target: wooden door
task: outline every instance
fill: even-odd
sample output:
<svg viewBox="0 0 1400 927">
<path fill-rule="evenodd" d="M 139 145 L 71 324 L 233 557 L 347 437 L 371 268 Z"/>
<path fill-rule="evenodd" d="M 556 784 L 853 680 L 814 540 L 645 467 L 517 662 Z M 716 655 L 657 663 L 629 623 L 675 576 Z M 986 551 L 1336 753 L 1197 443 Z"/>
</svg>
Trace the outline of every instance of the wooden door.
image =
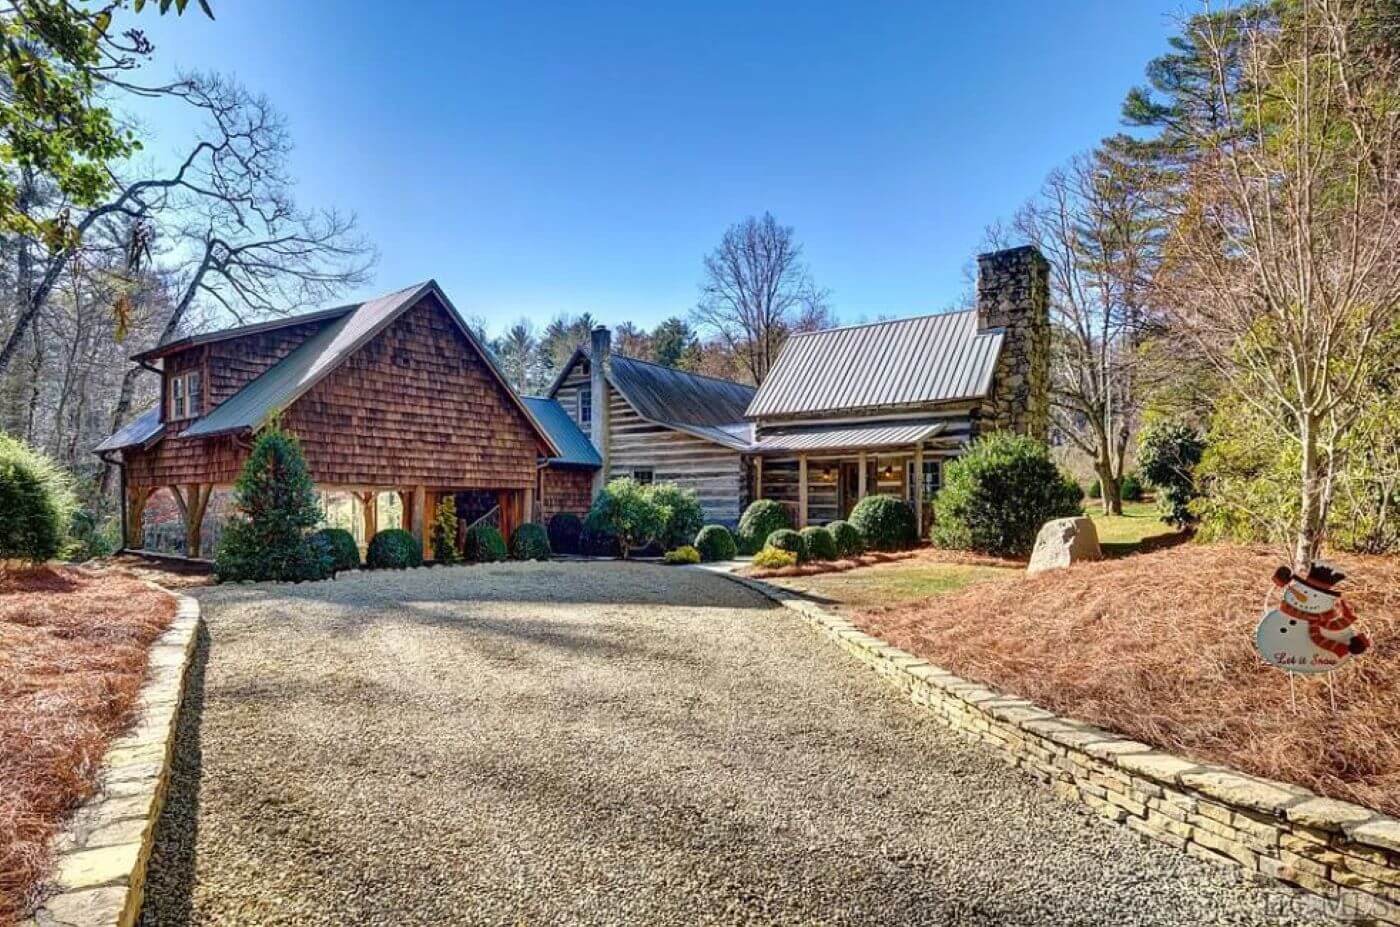
<svg viewBox="0 0 1400 927">
<path fill-rule="evenodd" d="M 855 505 L 859 500 L 859 465 L 855 462 L 841 462 L 838 486 L 839 496 L 838 504 L 842 519 L 846 519 Z"/>
</svg>

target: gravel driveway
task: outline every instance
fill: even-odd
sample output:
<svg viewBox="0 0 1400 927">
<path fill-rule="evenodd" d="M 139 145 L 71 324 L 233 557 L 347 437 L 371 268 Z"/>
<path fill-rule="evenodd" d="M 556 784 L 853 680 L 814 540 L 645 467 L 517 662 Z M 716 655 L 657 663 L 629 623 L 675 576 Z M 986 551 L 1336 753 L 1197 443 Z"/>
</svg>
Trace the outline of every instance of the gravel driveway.
<svg viewBox="0 0 1400 927">
<path fill-rule="evenodd" d="M 1087 816 L 1002 763 L 995 752 L 952 735 L 790 614 L 720 576 L 636 563 L 508 564 L 372 575 L 310 586 L 234 586 L 199 591 L 208 626 L 149 878 L 143 924 L 855 924 L 1302 924 L 1302 902 Z"/>
</svg>

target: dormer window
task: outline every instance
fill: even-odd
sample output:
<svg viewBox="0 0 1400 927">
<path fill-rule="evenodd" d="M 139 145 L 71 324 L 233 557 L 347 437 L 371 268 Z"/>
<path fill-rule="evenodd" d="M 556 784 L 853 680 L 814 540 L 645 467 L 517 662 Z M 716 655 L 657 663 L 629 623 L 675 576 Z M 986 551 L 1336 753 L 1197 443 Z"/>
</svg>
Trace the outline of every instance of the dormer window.
<svg viewBox="0 0 1400 927">
<path fill-rule="evenodd" d="M 580 389 L 577 394 L 577 420 L 580 425 L 585 427 L 591 425 L 592 405 L 592 397 L 591 388 L 586 387 Z"/>
<path fill-rule="evenodd" d="M 174 421 L 192 418 L 199 416 L 202 401 L 201 378 L 198 370 L 171 375 L 169 390 L 169 409 L 168 420 Z"/>
</svg>

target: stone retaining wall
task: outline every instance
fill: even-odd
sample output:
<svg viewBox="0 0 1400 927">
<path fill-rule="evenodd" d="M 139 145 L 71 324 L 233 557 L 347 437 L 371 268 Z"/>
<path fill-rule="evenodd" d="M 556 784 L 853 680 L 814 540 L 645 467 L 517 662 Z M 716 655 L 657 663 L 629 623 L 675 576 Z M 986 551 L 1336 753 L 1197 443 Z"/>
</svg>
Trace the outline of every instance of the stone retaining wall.
<svg viewBox="0 0 1400 927">
<path fill-rule="evenodd" d="M 1400 821 L 1354 804 L 1323 797 L 1301 787 L 1250 776 L 1226 768 L 1184 759 L 1090 725 L 1050 713 L 1023 699 L 1010 697 L 957 676 L 859 630 L 853 623 L 772 585 L 724 573 L 802 615 L 838 645 L 886 677 L 950 727 L 1006 751 L 1008 761 L 1049 784 L 1059 796 L 1084 804 L 1104 817 L 1194 856 L 1298 887 L 1318 896 L 1318 906 L 1339 917 L 1400 926 Z"/>
<path fill-rule="evenodd" d="M 177 614 L 169 627 L 152 646 L 139 703 L 137 723 L 131 731 L 111 743 L 104 757 L 98 793 L 81 807 L 56 841 L 57 867 L 48 898 L 23 927 L 127 927 L 135 923 L 141 909 L 146 868 L 167 789 L 176 735 L 176 727 L 188 669 L 196 644 L 201 612 L 195 599 L 171 593 L 178 601 Z"/>
</svg>

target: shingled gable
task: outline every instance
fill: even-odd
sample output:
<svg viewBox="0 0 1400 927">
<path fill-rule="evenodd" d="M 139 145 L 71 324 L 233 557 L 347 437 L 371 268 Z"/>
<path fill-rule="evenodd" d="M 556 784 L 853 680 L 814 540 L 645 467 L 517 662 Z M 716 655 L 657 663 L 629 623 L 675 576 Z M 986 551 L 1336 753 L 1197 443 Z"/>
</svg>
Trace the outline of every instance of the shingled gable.
<svg viewBox="0 0 1400 927">
<path fill-rule="evenodd" d="M 561 453 L 551 436 L 507 381 L 489 352 L 483 347 L 435 281 L 431 280 L 360 304 L 345 311 L 335 310 L 313 315 L 317 319 L 330 318 L 334 320 L 276 364 L 269 368 L 182 433 L 181 438 L 211 437 L 259 428 L 273 415 L 287 408 L 408 310 L 428 295 L 435 297 L 550 452 L 551 457 Z M 294 321 L 308 320 L 305 315 Z"/>
</svg>

